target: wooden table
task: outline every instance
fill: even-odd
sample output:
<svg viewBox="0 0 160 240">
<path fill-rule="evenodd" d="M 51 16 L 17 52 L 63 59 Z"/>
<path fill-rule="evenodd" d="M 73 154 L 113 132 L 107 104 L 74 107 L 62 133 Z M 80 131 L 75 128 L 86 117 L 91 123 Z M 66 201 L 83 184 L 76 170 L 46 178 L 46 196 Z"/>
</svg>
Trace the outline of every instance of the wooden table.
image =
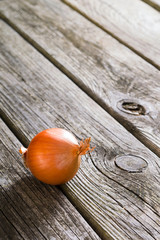
<svg viewBox="0 0 160 240">
<path fill-rule="evenodd" d="M 160 0 L 63 0 L 0 0 L 0 53 L 1 127 L 1 143 L 0 147 L 1 165 L 1 206 L 0 239 L 5 240 L 23 239 L 33 240 L 48 239 L 53 240 L 64 239 L 107 239 L 124 240 L 129 239 L 160 240 L 160 85 Z M 30 141 L 38 132 L 51 127 L 59 127 L 64 128 L 73 133 L 79 141 L 83 138 L 91 137 L 91 145 L 96 147 L 94 151 L 82 158 L 81 166 L 76 176 L 66 184 L 58 186 L 44 184 L 33 177 L 29 170 L 25 168 L 18 150 L 23 144 L 26 148 Z"/>
</svg>

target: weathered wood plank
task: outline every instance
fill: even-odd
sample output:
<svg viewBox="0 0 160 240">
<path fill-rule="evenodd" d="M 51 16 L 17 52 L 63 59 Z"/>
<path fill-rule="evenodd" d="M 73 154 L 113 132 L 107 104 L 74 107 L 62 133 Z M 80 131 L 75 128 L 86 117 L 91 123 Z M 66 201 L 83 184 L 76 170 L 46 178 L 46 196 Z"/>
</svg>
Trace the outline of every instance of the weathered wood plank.
<svg viewBox="0 0 160 240">
<path fill-rule="evenodd" d="M 62 0 L 80 12 L 103 29 L 108 32 L 117 39 L 124 44 L 137 53 L 142 57 L 155 66 L 160 70 L 160 59 L 159 55 L 160 51 L 160 25 L 159 23 L 160 19 L 160 15 L 157 11 L 141 1 L 137 0 L 131 1 L 133 0 L 104 0 L 95 0 L 91 1 L 83 0 Z"/>
<path fill-rule="evenodd" d="M 0 4 L 0 11 L 16 29 L 48 58 L 70 77 L 85 91 L 106 110 L 142 142 L 160 157 L 160 93 L 160 72 L 110 36 L 65 5 L 59 1 L 45 1 L 41 0 L 37 1 L 33 0 L 27 1 L 23 0 L 19 1 L 5 1 Z M 139 111 L 134 111 L 134 102 L 139 109 L 139 104 L 145 107 L 147 114 L 139 114 Z M 126 112 L 126 107 L 131 110 Z M 129 104 L 124 100 L 128 100 Z"/>
<path fill-rule="evenodd" d="M 154 8 L 158 10 L 159 12 L 160 10 L 160 0 L 142 0 L 145 2 L 150 5 Z"/>
<path fill-rule="evenodd" d="M 20 236 L 14 227 L 13 228 L 12 222 L 11 224 L 7 218 L 6 220 L 6 218 L 2 212 L 1 210 L 0 215 L 0 220 L 1 220 L 0 224 L 1 222 L 0 226 L 1 230 L 0 233 L 1 240 L 2 238 L 6 240 L 11 239 L 12 239 L 12 237 L 16 235 L 18 240 L 21 239 L 23 239 L 21 235 Z M 3 222 L 3 227 L 2 225 Z"/>
<path fill-rule="evenodd" d="M 57 69 L 46 59 L 16 33 L 3 22 L 1 20 L 1 35 L 0 42 L 2 47 L 0 56 L 1 74 L 2 84 L 1 82 L 2 117 L 10 126 L 19 137 L 27 145 L 29 141 L 37 132 L 49 127 L 62 127 L 71 131 L 80 139 L 88 136 L 92 136 L 92 144 L 96 146 L 95 150 L 92 154 L 82 159 L 81 167 L 74 179 L 61 187 L 65 193 L 93 227 L 98 232 L 102 239 L 114 239 L 118 240 L 127 239 L 145 239 L 149 240 L 156 239 L 159 235 L 160 231 L 159 204 L 160 191 L 159 176 L 159 158 L 151 152 L 120 125 L 97 104 L 82 91 L 68 78 Z M 134 158 L 147 163 L 147 169 L 139 169 L 141 172 L 129 172 L 117 167 L 115 163 L 115 158 L 119 156 L 131 158 L 130 162 L 131 166 L 135 167 Z M 30 177 L 24 179 L 20 173 L 23 169 L 22 165 L 17 165 L 16 170 L 23 180 L 18 182 L 25 189 L 26 181 L 34 185 L 39 182 Z M 53 188 L 40 183 L 38 191 L 46 192 L 45 188 Z M 22 199 L 32 195 L 27 188 L 23 193 Z M 50 206 L 50 200 L 45 197 L 45 204 Z M 18 150 L 19 146 L 14 146 L 14 152 Z M 15 190 L 19 192 L 19 185 Z M 27 176 L 31 175 L 26 171 Z M 31 204 L 28 199 L 27 204 Z M 39 205 L 39 210 L 43 207 Z M 13 177 L 16 179 L 17 175 Z"/>
<path fill-rule="evenodd" d="M 4 124 L 0 118 L 0 132 L 1 138 L 0 145 L 1 153 L 0 151 L 1 161 L 1 204 L 0 227 L 3 230 L 2 234 L 0 235 L 0 239 L 27 239 L 31 240 L 40 239 L 83 239 L 100 239 L 82 217 L 61 192 L 58 188 L 54 187 L 46 186 L 38 181 L 35 180 L 24 167 L 17 150 L 21 144 L 11 132 L 5 124 Z"/>
</svg>

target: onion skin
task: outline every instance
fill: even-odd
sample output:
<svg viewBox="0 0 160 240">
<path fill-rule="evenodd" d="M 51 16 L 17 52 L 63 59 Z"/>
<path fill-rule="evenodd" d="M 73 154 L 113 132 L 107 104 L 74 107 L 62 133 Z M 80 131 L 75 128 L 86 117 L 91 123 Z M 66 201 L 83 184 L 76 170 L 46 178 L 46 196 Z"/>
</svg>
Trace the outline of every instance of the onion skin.
<svg viewBox="0 0 160 240">
<path fill-rule="evenodd" d="M 36 135 L 31 141 L 27 150 L 23 147 L 18 151 L 22 154 L 25 165 L 28 167 L 34 176 L 41 181 L 48 184 L 57 185 L 63 184 L 67 182 L 73 178 L 76 174 L 80 166 L 81 159 L 81 155 L 85 155 L 88 151 L 92 151 L 94 149 L 90 149 L 90 137 L 83 141 L 85 142 L 81 141 L 79 145 L 78 142 L 74 135 L 67 131 L 63 129 L 59 128 L 52 128 L 43 131 Z"/>
</svg>

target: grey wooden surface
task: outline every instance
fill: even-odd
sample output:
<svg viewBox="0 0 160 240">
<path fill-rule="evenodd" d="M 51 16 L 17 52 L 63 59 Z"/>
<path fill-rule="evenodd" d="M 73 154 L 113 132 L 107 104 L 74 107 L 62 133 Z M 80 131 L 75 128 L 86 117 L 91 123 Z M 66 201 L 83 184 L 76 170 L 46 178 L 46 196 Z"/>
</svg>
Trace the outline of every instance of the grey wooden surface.
<svg viewBox="0 0 160 240">
<path fill-rule="evenodd" d="M 72 9 L 60 1 L 15 0 L 14 2 L 2 0 L 0 4 L 0 13 L 3 20 L 0 20 L 0 78 L 1 104 L 0 109 L 1 119 L 1 163 L 2 209 L 0 231 L 3 239 L 112 239 L 116 240 L 127 239 L 159 239 L 160 233 L 160 197 L 159 120 L 159 92 L 160 88 L 159 71 L 153 66 L 130 50 Z M 69 130 L 80 140 L 85 137 L 91 137 L 91 144 L 97 148 L 89 155 L 83 157 L 80 169 L 75 177 L 67 184 L 56 187 L 44 184 L 35 179 L 23 165 L 18 149 L 22 144 L 27 147 L 32 137 L 42 130 L 50 127 L 62 127 Z M 130 100 L 122 105 L 120 100 Z M 125 110 L 133 112 L 127 114 Z M 143 111 L 137 115 L 136 111 Z M 144 107 L 146 111 L 144 115 Z"/>
<path fill-rule="evenodd" d="M 1 14 L 8 23 L 44 55 L 67 75 L 81 88 L 98 103 L 118 121 L 124 126 L 150 149 L 160 156 L 160 93 L 160 72 L 154 67 L 148 63 L 100 29 L 73 10 L 58 0 L 51 1 L 47 0 L 34 1 L 16 0 L 13 2 L 3 0 L 0 6 Z M 145 114 L 139 112 L 139 105 L 145 108 Z M 125 106 L 130 110 L 126 110 L 121 106 L 128 103 L 132 103 Z"/>
<path fill-rule="evenodd" d="M 158 11 L 143 2 L 144 1 L 136 0 L 99 0 L 100 1 L 94 0 L 90 1 L 86 0 L 63 0 L 73 7 L 75 9 L 79 11 L 88 18 L 99 26 L 117 39 L 125 45 L 134 51 L 143 58 L 148 61 L 159 69 L 160 69 L 160 60 L 159 56 L 160 48 L 160 25 L 159 23 L 160 19 L 160 15 Z"/>
</svg>

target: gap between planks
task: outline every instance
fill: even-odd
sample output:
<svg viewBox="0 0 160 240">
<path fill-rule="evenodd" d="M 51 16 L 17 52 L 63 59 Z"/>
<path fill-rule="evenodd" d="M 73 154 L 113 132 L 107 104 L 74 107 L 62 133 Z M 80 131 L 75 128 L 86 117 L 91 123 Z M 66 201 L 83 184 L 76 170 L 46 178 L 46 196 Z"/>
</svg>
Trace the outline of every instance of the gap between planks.
<svg viewBox="0 0 160 240">
<path fill-rule="evenodd" d="M 61 2 L 62 2 L 68 6 L 72 9 L 77 12 L 91 22 L 108 34 L 112 37 L 114 38 L 122 44 L 128 48 L 140 57 L 152 65 L 157 69 L 160 70 L 160 69 L 159 65 L 154 62 L 149 58 L 143 54 L 139 51 L 137 50 L 129 44 L 127 44 L 127 42 L 122 40 L 122 39 L 117 36 L 112 32 L 108 30 L 100 24 L 95 20 L 95 21 L 86 14 L 79 9 L 75 6 L 68 2 L 65 1 L 67 0 L 61 0 Z"/>
<path fill-rule="evenodd" d="M 83 91 L 90 97 L 98 104 L 115 119 L 122 125 L 134 136 L 140 141 L 155 154 L 159 157 L 160 157 L 160 150 L 158 146 L 144 136 L 142 132 L 141 132 L 137 127 L 135 132 L 135 127 L 133 123 L 131 122 L 125 121 L 121 116 L 104 103 L 100 97 L 94 95 L 90 88 L 86 86 L 83 82 L 77 81 L 77 78 L 65 67 L 52 56 L 42 47 L 35 41 L 29 37 L 26 33 L 22 31 L 13 23 L 5 16 L 1 13 L 0 14 L 0 18 L 5 22 L 13 29 L 31 45 L 46 58 L 68 77 Z M 15 135 L 18 137 L 19 134 L 14 130 L 14 127 L 5 114 L 3 118 Z M 20 141 L 25 145 L 26 141 L 25 137 L 21 137 Z"/>
<path fill-rule="evenodd" d="M 160 2 L 157 1 L 159 0 L 140 0 L 142 1 L 149 5 L 155 9 L 159 11 L 160 11 Z"/>
</svg>

